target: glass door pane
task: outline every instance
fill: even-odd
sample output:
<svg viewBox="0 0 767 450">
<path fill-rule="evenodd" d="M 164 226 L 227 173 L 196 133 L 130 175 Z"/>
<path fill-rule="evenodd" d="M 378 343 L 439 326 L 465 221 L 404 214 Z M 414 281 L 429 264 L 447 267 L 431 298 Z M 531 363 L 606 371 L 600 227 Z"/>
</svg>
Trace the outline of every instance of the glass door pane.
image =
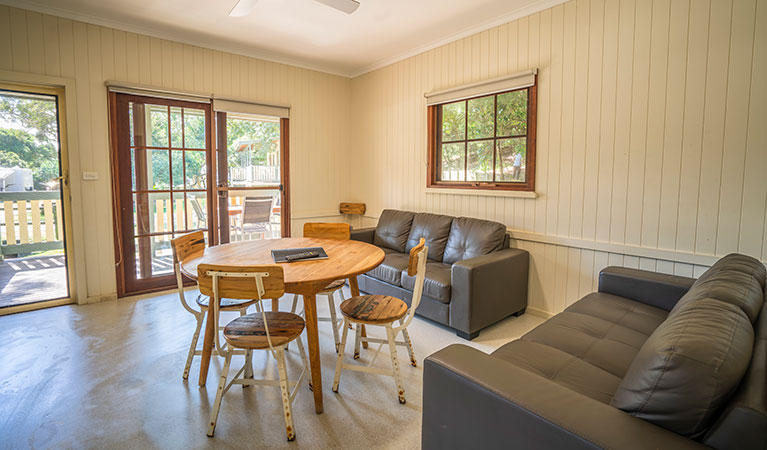
<svg viewBox="0 0 767 450">
<path fill-rule="evenodd" d="M 217 127 L 219 134 L 219 175 L 218 186 L 220 222 L 220 242 L 232 242 L 246 240 L 279 238 L 283 236 L 283 208 L 285 201 L 285 188 L 281 171 L 283 145 L 280 119 L 276 118 L 226 113 L 219 113 Z"/>
<path fill-rule="evenodd" d="M 117 137 L 120 162 L 119 179 L 122 208 L 124 268 L 124 293 L 169 286 L 175 283 L 170 242 L 175 237 L 196 230 L 209 230 L 209 174 L 208 165 L 211 145 L 208 130 L 210 115 L 209 105 L 120 94 L 116 94 L 118 109 Z M 129 214 L 125 202 L 131 205 Z M 121 125 L 120 120 L 129 122 Z"/>
<path fill-rule="evenodd" d="M 58 95 L 0 89 L 0 311 L 33 303 L 70 298 L 65 236 L 65 223 L 63 190 L 67 187 L 62 180 Z"/>
</svg>

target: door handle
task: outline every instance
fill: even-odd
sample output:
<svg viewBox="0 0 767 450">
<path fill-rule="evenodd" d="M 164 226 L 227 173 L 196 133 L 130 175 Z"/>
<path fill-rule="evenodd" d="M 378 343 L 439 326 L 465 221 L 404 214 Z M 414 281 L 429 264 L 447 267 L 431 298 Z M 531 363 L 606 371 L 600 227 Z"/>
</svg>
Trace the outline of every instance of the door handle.
<svg viewBox="0 0 767 450">
<path fill-rule="evenodd" d="M 67 186 L 68 184 L 68 177 L 67 175 L 64 175 L 51 179 L 51 181 L 57 181 L 62 182 L 64 186 Z"/>
</svg>

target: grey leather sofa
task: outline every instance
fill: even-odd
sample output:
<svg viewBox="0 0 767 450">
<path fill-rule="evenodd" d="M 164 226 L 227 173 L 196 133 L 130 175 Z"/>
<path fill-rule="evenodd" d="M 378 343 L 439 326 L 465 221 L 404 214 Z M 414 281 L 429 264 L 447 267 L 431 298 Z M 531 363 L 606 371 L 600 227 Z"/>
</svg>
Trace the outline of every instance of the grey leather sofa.
<svg viewBox="0 0 767 450">
<path fill-rule="evenodd" d="M 411 302 L 415 278 L 407 275 L 408 251 L 424 237 L 429 248 L 423 295 L 416 314 L 454 328 L 458 336 L 470 340 L 476 337 L 482 329 L 513 314 L 519 315 L 525 312 L 527 299 L 529 254 L 523 250 L 509 248 L 509 237 L 503 224 L 480 219 L 394 210 L 383 210 L 376 228 L 352 230 L 352 238 L 379 246 L 385 251 L 385 259 L 381 265 L 358 278 L 360 290 L 372 294 L 390 295 Z"/>
<path fill-rule="evenodd" d="M 426 358 L 424 373 L 422 445 L 424 450 L 479 448 L 656 449 L 713 448 L 721 450 L 767 448 L 767 308 L 763 307 L 765 296 L 765 265 L 753 258 L 735 254 L 722 258 L 697 280 L 630 269 L 609 267 L 600 272 L 599 291 L 588 295 L 517 340 L 505 345 L 489 355 L 461 344 L 447 347 Z"/>
</svg>

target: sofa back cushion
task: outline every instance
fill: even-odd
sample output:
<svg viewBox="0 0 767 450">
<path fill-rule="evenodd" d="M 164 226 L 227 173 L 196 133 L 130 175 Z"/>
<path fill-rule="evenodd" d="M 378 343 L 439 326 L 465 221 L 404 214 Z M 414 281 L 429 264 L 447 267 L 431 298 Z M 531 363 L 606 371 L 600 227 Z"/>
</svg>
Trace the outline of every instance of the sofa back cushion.
<svg viewBox="0 0 767 450">
<path fill-rule="evenodd" d="M 421 238 L 425 239 L 428 250 L 428 259 L 438 261 L 442 261 L 450 230 L 453 219 L 453 217 L 449 216 L 425 213 L 415 213 L 405 250 L 408 252 L 419 243 Z"/>
<path fill-rule="evenodd" d="M 711 298 L 738 306 L 748 316 L 751 323 L 755 322 L 764 301 L 765 283 L 766 270 L 764 264 L 752 257 L 740 254 L 730 254 L 720 259 L 698 278 L 687 293 L 683 296 L 671 312 L 672 316 L 680 308 L 690 302 L 694 302 L 702 298 Z"/>
<path fill-rule="evenodd" d="M 472 218 L 461 217 L 453 219 L 442 262 L 449 264 L 490 253 L 502 249 L 504 245 L 506 233 L 506 228 L 502 223 Z"/>
<path fill-rule="evenodd" d="M 684 305 L 660 325 L 650 336 L 640 349 L 615 393 L 611 402 L 614 407 L 682 435 L 694 438 L 700 437 L 710 425 L 721 407 L 728 401 L 748 368 L 752 355 L 754 340 L 753 328 L 748 317 L 738 306 L 714 299 L 702 298 Z"/>
<path fill-rule="evenodd" d="M 754 327 L 755 341 L 751 362 L 738 388 L 702 441 L 702 443 L 719 450 L 734 450 L 767 449 L 767 307 L 763 306 Z"/>
<path fill-rule="evenodd" d="M 381 214 L 375 231 L 373 244 L 377 246 L 387 248 L 404 253 L 407 240 L 410 233 L 413 218 L 415 214 L 413 212 L 394 210 L 384 210 Z"/>
</svg>

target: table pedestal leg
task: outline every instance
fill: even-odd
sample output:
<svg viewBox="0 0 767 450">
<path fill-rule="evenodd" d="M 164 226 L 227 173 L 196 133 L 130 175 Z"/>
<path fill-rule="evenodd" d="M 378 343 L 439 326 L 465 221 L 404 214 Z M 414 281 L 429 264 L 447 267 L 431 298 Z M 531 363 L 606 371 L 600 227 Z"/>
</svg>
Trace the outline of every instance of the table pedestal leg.
<svg viewBox="0 0 767 450">
<path fill-rule="evenodd" d="M 352 296 L 359 296 L 360 294 L 357 277 L 350 277 L 349 280 L 350 288 Z M 361 326 L 361 337 L 367 337 L 365 325 L 363 323 Z M 363 348 L 368 349 L 368 342 L 364 341 L 362 343 Z"/>
<path fill-rule="evenodd" d="M 214 342 L 215 325 L 212 316 L 213 313 L 212 308 L 208 308 L 206 315 L 205 331 L 204 336 L 201 359 L 200 364 L 199 385 L 201 387 L 205 386 L 211 358 Z"/>
<path fill-rule="evenodd" d="M 311 370 L 311 380 L 316 413 L 319 414 L 323 412 L 322 379 L 317 320 L 316 294 L 304 295 L 304 306 L 306 321 L 308 348 Z"/>
<path fill-rule="evenodd" d="M 271 304 L 271 308 L 273 312 L 275 312 L 279 311 L 279 305 L 280 299 L 276 298 L 278 299 L 272 299 Z"/>
</svg>

